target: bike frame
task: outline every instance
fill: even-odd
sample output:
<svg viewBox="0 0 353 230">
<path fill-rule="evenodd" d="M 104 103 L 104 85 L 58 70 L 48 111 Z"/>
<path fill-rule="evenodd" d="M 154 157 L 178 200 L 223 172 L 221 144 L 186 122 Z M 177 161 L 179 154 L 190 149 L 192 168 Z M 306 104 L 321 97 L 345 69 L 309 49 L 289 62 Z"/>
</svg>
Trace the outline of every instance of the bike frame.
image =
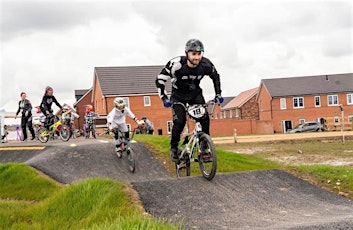
<svg viewBox="0 0 353 230">
<path fill-rule="evenodd" d="M 191 163 L 195 162 L 199 162 L 199 166 L 202 174 L 207 180 L 212 180 L 215 175 L 217 166 L 217 158 L 216 153 L 213 142 L 208 134 L 202 132 L 202 127 L 200 121 L 204 116 L 208 116 L 212 114 L 214 109 L 215 101 L 210 101 L 204 104 L 194 105 L 185 104 L 178 102 L 174 104 L 179 104 L 183 106 L 187 114 L 187 119 L 195 120 L 195 126 L 192 132 L 187 134 L 182 145 L 186 145 L 184 147 L 178 148 L 178 162 L 175 163 L 176 166 L 177 176 L 181 177 L 182 171 L 186 170 L 186 176 L 190 176 L 190 167 Z M 206 141 L 208 146 L 206 156 L 210 156 L 205 158 L 204 159 L 205 149 L 201 150 L 200 141 Z M 211 171 L 206 167 L 207 162 L 210 162 Z M 211 161 L 207 161 L 207 158 L 212 159 Z M 212 105 L 211 110 L 210 109 L 209 105 Z"/>
<path fill-rule="evenodd" d="M 57 121 L 52 125 L 47 130 L 40 135 L 45 136 L 47 136 L 51 134 L 54 134 L 55 132 L 61 124 L 61 121 L 59 120 Z"/>
</svg>

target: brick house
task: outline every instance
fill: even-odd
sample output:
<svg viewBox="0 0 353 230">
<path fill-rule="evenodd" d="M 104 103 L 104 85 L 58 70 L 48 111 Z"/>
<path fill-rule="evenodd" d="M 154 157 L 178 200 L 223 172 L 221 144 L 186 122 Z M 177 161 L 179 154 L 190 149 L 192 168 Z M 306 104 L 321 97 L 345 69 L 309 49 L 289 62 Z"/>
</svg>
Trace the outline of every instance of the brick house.
<svg viewBox="0 0 353 230">
<path fill-rule="evenodd" d="M 166 134 L 170 133 L 172 119 L 171 109 L 165 109 L 159 96 L 155 82 L 156 77 L 164 66 L 160 65 L 155 66 L 136 66 L 114 67 L 95 67 L 94 72 L 92 98 L 92 102 L 96 113 L 98 113 L 103 121 L 104 123 L 108 113 L 114 108 L 114 98 L 119 97 L 123 97 L 127 105 L 140 120 L 143 116 L 145 116 L 154 123 L 155 134 Z M 137 126 L 131 118 L 127 117 L 127 123 L 132 130 Z M 171 88 L 171 83 L 167 81 L 166 86 L 167 91 L 170 92 Z M 102 127 L 104 126 L 102 122 Z"/>
<path fill-rule="evenodd" d="M 86 105 L 92 105 L 92 94 L 93 88 L 89 88 L 91 89 L 85 89 L 75 90 L 75 95 L 76 101 L 73 106 L 76 111 L 76 112 L 80 117 L 74 120 L 74 124 L 76 128 L 77 129 L 82 130 L 83 128 L 84 119 L 85 113 Z"/>
<path fill-rule="evenodd" d="M 258 104 L 259 112 L 259 121 L 273 121 L 273 132 L 279 133 L 284 132 L 292 128 L 301 123 L 309 121 L 315 121 L 326 122 L 328 130 L 339 130 L 342 124 L 342 115 L 344 115 L 344 127 L 347 129 L 352 129 L 353 109 L 353 73 L 345 74 L 323 75 L 316 76 L 298 77 L 268 79 L 263 79 L 260 84 L 259 91 L 256 100 Z M 343 113 L 340 109 L 339 105 L 343 105 Z"/>
<path fill-rule="evenodd" d="M 256 97 L 258 89 L 257 86 L 256 88 L 250 89 L 242 92 L 235 97 L 224 106 L 222 107 L 222 111 L 223 113 L 222 118 L 233 118 L 238 120 L 249 119 L 258 119 L 258 110 L 256 101 Z"/>
</svg>

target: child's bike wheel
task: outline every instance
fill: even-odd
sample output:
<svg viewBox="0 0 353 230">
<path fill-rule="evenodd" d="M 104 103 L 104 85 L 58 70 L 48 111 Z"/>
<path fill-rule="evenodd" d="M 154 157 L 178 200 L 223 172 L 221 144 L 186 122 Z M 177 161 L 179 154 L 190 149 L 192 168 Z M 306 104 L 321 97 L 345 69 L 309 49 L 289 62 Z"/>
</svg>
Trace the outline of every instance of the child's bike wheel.
<svg viewBox="0 0 353 230">
<path fill-rule="evenodd" d="M 44 143 L 48 142 L 49 138 L 49 134 L 46 128 L 42 127 L 40 129 L 39 127 L 38 134 L 38 140 L 43 143 Z"/>
<path fill-rule="evenodd" d="M 131 147 L 130 149 L 128 149 L 126 150 L 127 156 L 128 166 L 131 173 L 134 173 L 135 171 L 135 153 Z"/>
<path fill-rule="evenodd" d="M 62 125 L 60 132 L 60 136 L 63 142 L 64 140 L 65 142 L 69 140 L 71 136 L 71 131 L 67 125 Z"/>
</svg>

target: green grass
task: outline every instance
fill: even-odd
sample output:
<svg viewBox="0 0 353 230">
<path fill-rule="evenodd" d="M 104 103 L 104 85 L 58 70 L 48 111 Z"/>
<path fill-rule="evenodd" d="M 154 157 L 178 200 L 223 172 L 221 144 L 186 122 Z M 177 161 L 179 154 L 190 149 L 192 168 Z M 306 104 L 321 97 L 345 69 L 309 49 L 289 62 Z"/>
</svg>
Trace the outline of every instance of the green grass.
<svg viewBox="0 0 353 230">
<path fill-rule="evenodd" d="M 41 177 L 36 171 L 29 166 L 21 164 L 0 164 L 0 180 L 3 186 L 1 186 L 0 205 L 0 229 L 113 229 L 178 229 L 178 226 L 172 225 L 162 221 L 154 219 L 150 215 L 145 215 L 133 195 L 132 188 L 125 184 L 108 179 L 96 178 L 92 178 L 81 181 L 68 186 L 59 185 L 48 178 Z M 14 175 L 9 175 L 11 171 Z M 12 194 L 16 189 L 19 189 Z"/>
<path fill-rule="evenodd" d="M 241 154 L 235 154 L 229 151 L 225 151 L 219 148 L 216 148 L 217 156 L 217 173 L 233 172 L 253 170 L 272 169 L 277 168 L 281 168 L 281 165 L 269 160 L 264 159 L 256 156 L 252 156 Z M 163 136 L 141 135 L 136 135 L 135 139 L 146 144 L 150 146 L 157 151 L 163 153 L 167 162 L 172 165 L 169 167 L 171 172 L 175 174 L 174 171 L 174 167 L 173 163 L 169 160 L 170 142 L 170 138 Z M 201 175 L 200 170 L 198 164 L 191 164 L 191 175 Z"/>
<path fill-rule="evenodd" d="M 336 167 L 325 165 L 312 165 L 310 166 L 306 165 L 301 166 L 295 166 L 289 167 L 295 170 L 302 175 L 310 175 L 315 179 L 314 183 L 333 192 L 346 196 L 353 198 L 353 167 L 346 167 L 336 166 Z"/>
</svg>

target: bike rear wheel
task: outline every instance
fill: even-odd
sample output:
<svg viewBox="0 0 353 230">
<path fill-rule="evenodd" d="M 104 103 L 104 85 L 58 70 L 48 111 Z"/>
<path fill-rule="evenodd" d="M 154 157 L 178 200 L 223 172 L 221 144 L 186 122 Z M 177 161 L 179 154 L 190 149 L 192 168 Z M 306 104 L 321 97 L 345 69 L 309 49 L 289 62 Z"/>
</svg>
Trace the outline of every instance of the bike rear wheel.
<svg viewBox="0 0 353 230">
<path fill-rule="evenodd" d="M 135 171 L 135 153 L 133 149 L 134 148 L 129 147 L 126 151 L 126 156 L 128 164 L 128 167 L 131 173 L 134 173 Z"/>
<path fill-rule="evenodd" d="M 61 137 L 62 141 L 66 141 L 65 142 L 69 140 L 71 136 L 72 133 L 71 132 L 70 127 L 66 125 L 62 125 L 60 131 L 60 139 Z"/>
<path fill-rule="evenodd" d="M 42 128 L 39 128 L 38 132 L 38 136 L 37 136 L 39 141 L 43 143 L 44 143 L 48 142 L 50 135 L 48 131 L 45 127 L 40 127 Z"/>
<path fill-rule="evenodd" d="M 183 158 L 183 160 L 175 164 L 176 169 L 176 173 L 177 177 L 185 177 L 190 176 L 191 172 L 190 167 L 190 160 L 188 155 L 186 154 Z"/>
<path fill-rule="evenodd" d="M 199 149 L 195 148 L 197 150 L 198 156 L 199 167 L 204 178 L 208 180 L 212 180 L 214 177 L 216 173 L 217 167 L 217 157 L 215 147 L 213 142 L 211 138 L 208 134 L 202 133 L 199 137 L 199 143 L 198 148 Z"/>
</svg>

